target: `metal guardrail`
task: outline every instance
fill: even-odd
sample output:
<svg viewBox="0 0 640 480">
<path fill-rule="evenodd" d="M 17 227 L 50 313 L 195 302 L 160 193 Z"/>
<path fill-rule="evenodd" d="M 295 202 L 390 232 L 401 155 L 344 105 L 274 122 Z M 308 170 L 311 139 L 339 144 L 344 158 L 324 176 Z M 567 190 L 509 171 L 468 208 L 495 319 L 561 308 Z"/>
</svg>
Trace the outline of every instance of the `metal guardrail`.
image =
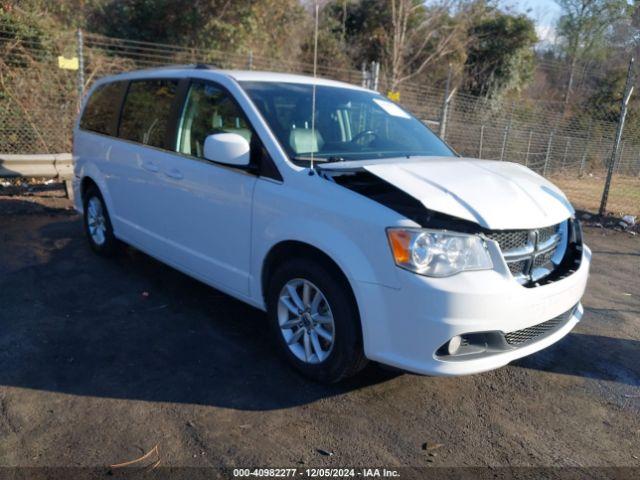
<svg viewBox="0 0 640 480">
<path fill-rule="evenodd" d="M 72 155 L 68 153 L 60 154 L 31 154 L 27 155 L 11 154 L 0 154 L 0 177 L 34 177 L 57 178 L 64 181 L 69 180 L 73 177 L 73 168 Z"/>
<path fill-rule="evenodd" d="M 67 195 L 69 198 L 73 198 L 73 193 L 71 182 L 73 175 L 73 158 L 71 153 L 62 153 L 60 154 L 30 154 L 26 155 L 14 154 L 0 154 L 0 178 L 5 177 L 36 177 L 53 178 L 64 182 Z"/>
</svg>

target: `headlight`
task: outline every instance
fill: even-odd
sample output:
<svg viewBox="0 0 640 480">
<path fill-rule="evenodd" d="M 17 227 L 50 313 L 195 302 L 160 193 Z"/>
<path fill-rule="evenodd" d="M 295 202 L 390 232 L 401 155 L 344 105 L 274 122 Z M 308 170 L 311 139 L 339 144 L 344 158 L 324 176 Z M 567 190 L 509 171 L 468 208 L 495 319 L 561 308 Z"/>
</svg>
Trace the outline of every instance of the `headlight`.
<svg viewBox="0 0 640 480">
<path fill-rule="evenodd" d="M 399 266 L 419 274 L 436 277 L 450 276 L 463 271 L 491 269 L 493 265 L 491 259 L 483 241 L 479 236 L 421 229 L 389 228 L 387 234 L 395 262 Z"/>
</svg>

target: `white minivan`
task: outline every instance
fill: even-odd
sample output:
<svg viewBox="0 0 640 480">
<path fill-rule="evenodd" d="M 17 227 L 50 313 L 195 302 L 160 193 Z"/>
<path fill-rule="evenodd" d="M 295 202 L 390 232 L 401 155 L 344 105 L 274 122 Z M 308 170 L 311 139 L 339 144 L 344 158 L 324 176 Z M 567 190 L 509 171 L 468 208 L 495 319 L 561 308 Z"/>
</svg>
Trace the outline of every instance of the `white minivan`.
<svg viewBox="0 0 640 480">
<path fill-rule="evenodd" d="M 520 164 L 461 158 L 417 118 L 376 92 L 338 82 L 293 75 L 247 71 L 221 71 L 202 64 L 133 72 L 101 79 L 90 89 L 74 130 L 75 197 L 91 247 L 99 254 L 111 254 L 121 240 L 181 271 L 266 312 L 276 349 L 298 370 L 317 381 L 334 382 L 356 373 L 370 360 L 420 374 L 457 375 L 488 371 L 544 348 L 563 338 L 582 318 L 581 300 L 587 280 L 592 252 L 583 243 L 580 225 L 566 196 L 551 183 Z"/>
</svg>

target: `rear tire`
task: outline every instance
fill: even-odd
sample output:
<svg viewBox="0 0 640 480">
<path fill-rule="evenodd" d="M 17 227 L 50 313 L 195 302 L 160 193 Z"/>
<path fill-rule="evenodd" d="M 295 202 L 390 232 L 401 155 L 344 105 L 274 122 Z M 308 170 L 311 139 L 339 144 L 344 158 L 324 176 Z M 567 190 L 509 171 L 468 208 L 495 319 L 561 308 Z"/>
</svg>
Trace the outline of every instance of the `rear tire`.
<svg viewBox="0 0 640 480">
<path fill-rule="evenodd" d="M 277 268 L 269 280 L 266 296 L 270 328 L 279 352 L 291 365 L 306 377 L 324 383 L 334 383 L 357 373 L 368 363 L 363 351 L 360 320 L 356 303 L 348 283 L 342 274 L 311 259 L 299 258 L 288 261 Z"/>
<path fill-rule="evenodd" d="M 117 248 L 118 242 L 114 235 L 112 226 L 107 208 L 99 189 L 93 185 L 88 187 L 83 196 L 84 224 L 84 229 L 90 246 L 94 252 L 102 256 L 110 256 L 114 254 Z"/>
</svg>

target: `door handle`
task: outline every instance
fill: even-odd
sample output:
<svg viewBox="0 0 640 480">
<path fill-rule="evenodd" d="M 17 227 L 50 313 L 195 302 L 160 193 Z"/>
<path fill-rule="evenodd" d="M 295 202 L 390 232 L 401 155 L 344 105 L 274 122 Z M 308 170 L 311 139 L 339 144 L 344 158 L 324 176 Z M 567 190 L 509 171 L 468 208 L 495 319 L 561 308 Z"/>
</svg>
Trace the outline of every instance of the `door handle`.
<svg viewBox="0 0 640 480">
<path fill-rule="evenodd" d="M 159 167 L 154 163 L 149 161 L 143 161 L 141 164 L 144 169 L 154 173 L 156 173 L 159 171 Z"/>
<path fill-rule="evenodd" d="M 165 172 L 165 175 L 169 177 L 174 179 L 178 179 L 178 180 L 183 178 L 183 174 L 178 170 L 174 168 Z"/>
</svg>

